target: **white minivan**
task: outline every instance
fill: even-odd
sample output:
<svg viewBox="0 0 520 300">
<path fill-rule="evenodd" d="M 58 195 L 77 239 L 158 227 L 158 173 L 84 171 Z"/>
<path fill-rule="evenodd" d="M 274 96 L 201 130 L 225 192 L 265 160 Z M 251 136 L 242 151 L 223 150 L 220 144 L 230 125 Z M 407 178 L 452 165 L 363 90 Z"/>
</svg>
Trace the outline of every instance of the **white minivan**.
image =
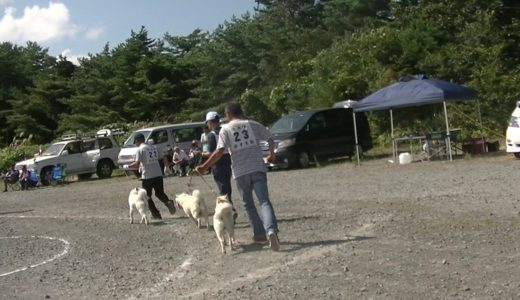
<svg viewBox="0 0 520 300">
<path fill-rule="evenodd" d="M 515 109 L 512 114 L 506 134 L 506 144 L 507 146 L 506 151 L 509 153 L 513 153 L 515 157 L 520 159 L 520 101 L 518 101 L 516 105 Z"/>
<path fill-rule="evenodd" d="M 144 128 L 135 131 L 128 137 L 121 149 L 118 156 L 118 164 L 120 168 L 125 164 L 129 164 L 134 161 L 137 148 L 134 144 L 134 137 L 138 132 L 144 135 L 146 143 L 151 144 L 157 147 L 158 153 L 162 156 L 159 160 L 162 168 L 163 162 L 162 158 L 167 152 L 168 148 L 177 146 L 185 150 L 187 154 L 193 140 L 199 140 L 206 122 L 194 122 L 190 123 L 172 124 L 154 127 Z"/>
</svg>

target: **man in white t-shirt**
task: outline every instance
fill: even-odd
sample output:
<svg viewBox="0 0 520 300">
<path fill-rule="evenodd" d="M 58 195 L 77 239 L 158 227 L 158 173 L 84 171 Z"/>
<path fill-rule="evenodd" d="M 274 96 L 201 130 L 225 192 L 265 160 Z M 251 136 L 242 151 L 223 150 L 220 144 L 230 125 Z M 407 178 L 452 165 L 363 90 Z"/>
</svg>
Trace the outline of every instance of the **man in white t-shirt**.
<svg viewBox="0 0 520 300">
<path fill-rule="evenodd" d="M 278 228 L 275 213 L 269 198 L 267 180 L 267 172 L 259 142 L 265 139 L 269 144 L 269 152 L 268 161 L 273 162 L 275 158 L 274 145 L 271 133 L 261 124 L 252 120 L 245 120 L 241 108 L 238 104 L 233 103 L 226 105 L 226 116 L 230 122 L 220 130 L 217 148 L 204 164 L 196 168 L 196 173 L 203 174 L 222 157 L 227 150 L 231 156 L 233 176 L 236 180 L 237 188 L 254 232 L 253 241 L 269 240 L 271 250 L 279 251 Z M 262 217 L 260 218 L 253 200 L 253 190 L 257 196 Z"/>
<path fill-rule="evenodd" d="M 175 146 L 173 150 L 173 155 L 172 162 L 176 171 L 179 175 L 181 177 L 186 176 L 187 174 L 186 169 L 189 164 L 189 157 L 184 150 L 181 149 L 177 146 Z"/>
<path fill-rule="evenodd" d="M 135 161 L 128 165 L 123 166 L 123 169 L 134 168 L 139 168 L 141 170 L 142 188 L 146 190 L 148 198 L 148 203 L 153 219 L 162 219 L 160 212 L 156 207 L 152 199 L 152 191 L 155 191 L 155 194 L 159 200 L 165 204 L 172 215 L 176 213 L 174 202 L 168 198 L 164 191 L 163 176 L 159 162 L 159 157 L 157 149 L 155 146 L 146 144 L 145 139 L 143 134 L 137 133 L 134 137 L 134 143 L 138 148 L 135 159 Z"/>
</svg>

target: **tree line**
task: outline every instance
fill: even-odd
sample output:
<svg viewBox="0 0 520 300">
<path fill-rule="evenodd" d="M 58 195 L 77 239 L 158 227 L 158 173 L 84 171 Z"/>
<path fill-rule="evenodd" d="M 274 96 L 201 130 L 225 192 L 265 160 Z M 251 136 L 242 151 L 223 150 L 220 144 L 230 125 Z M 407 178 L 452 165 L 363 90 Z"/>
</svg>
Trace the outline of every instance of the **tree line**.
<svg viewBox="0 0 520 300">
<path fill-rule="evenodd" d="M 197 30 L 186 36 L 174 36 L 168 33 L 158 39 L 151 39 L 145 26 L 132 32 L 124 42 L 114 47 L 108 44 L 98 53 L 88 55 L 76 65 L 63 56 L 52 57 L 47 50 L 33 41 L 21 46 L 6 42 L 0 44 L 0 126 L 2 136 L 1 147 L 9 145 L 16 136 L 31 136 L 34 144 L 47 143 L 65 132 L 86 132 L 108 126 L 122 127 L 141 122 L 172 123 L 203 120 L 204 113 L 209 109 L 221 111 L 226 102 L 239 101 L 247 115 L 267 124 L 291 111 L 330 106 L 335 102 L 348 99 L 358 100 L 406 75 L 421 74 L 466 85 L 478 89 L 483 126 L 479 126 L 474 103 L 449 104 L 454 108 L 449 121 L 470 135 L 477 134 L 499 136 L 504 133 L 511 112 L 520 95 L 519 79 L 520 75 L 520 5 L 513 0 L 258 0 L 254 12 L 235 17 L 225 22 L 212 32 Z M 442 128 L 442 107 L 431 106 L 394 111 L 397 127 L 410 132 Z M 386 112 L 369 114 L 373 137 L 382 144 L 388 136 L 390 118 Z"/>
</svg>

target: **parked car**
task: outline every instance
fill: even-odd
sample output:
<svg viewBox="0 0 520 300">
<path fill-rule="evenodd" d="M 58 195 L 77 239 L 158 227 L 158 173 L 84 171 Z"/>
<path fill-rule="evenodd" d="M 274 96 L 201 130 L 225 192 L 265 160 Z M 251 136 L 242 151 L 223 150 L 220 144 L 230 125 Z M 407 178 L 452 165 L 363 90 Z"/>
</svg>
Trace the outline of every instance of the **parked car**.
<svg viewBox="0 0 520 300">
<path fill-rule="evenodd" d="M 517 158 L 520 159 L 520 101 L 518 101 L 514 110 L 511 115 L 509 125 L 506 132 L 506 152 L 511 153 Z"/>
<path fill-rule="evenodd" d="M 52 144 L 42 153 L 30 159 L 16 163 L 16 167 L 20 167 L 24 165 L 32 172 L 39 175 L 41 184 L 45 185 L 49 185 L 49 177 L 54 167 L 59 165 L 65 168 L 68 175 L 77 175 L 82 178 L 86 178 L 91 176 L 95 173 L 100 178 L 107 178 L 111 177 L 120 148 L 114 137 L 114 132 L 109 129 L 103 129 L 93 134 L 73 135 L 64 135 L 61 140 Z"/>
<path fill-rule="evenodd" d="M 311 160 L 355 155 L 355 141 L 352 108 L 326 108 L 292 113 L 281 117 L 270 129 L 274 137 L 276 160 L 274 164 L 267 164 L 271 167 L 308 167 Z M 363 113 L 356 113 L 357 128 L 360 151 L 367 151 L 373 147 L 368 121 Z M 262 145 L 265 157 L 268 153 L 268 144 L 264 141 Z"/>
<path fill-rule="evenodd" d="M 158 153 L 162 156 L 158 159 L 161 165 L 161 169 L 163 169 L 163 156 L 167 153 L 168 149 L 177 146 L 184 150 L 188 153 L 192 140 L 199 140 L 206 122 L 193 122 L 191 123 L 172 124 L 146 128 L 137 130 L 131 134 L 125 142 L 120 151 L 118 156 L 117 163 L 120 167 L 135 161 L 135 156 L 137 152 L 137 148 L 134 144 L 134 136 L 139 133 L 144 135 L 146 143 L 151 144 L 157 147 Z M 138 170 L 136 169 L 128 171 L 135 172 Z"/>
</svg>

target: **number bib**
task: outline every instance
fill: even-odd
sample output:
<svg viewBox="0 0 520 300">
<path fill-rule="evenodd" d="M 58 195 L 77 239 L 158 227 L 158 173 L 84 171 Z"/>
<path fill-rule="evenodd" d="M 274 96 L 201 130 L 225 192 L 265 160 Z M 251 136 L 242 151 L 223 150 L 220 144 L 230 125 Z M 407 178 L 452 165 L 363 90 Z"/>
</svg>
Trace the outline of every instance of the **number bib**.
<svg viewBox="0 0 520 300">
<path fill-rule="evenodd" d="M 239 151 L 248 148 L 256 146 L 257 144 L 256 138 L 249 122 L 245 122 L 240 124 L 230 126 L 231 133 L 232 135 L 230 139 L 231 144 L 230 151 Z"/>
<path fill-rule="evenodd" d="M 158 155 L 157 149 L 154 147 L 147 147 L 146 151 L 145 152 L 145 163 L 148 164 L 149 164 L 158 160 L 159 156 Z"/>
</svg>

